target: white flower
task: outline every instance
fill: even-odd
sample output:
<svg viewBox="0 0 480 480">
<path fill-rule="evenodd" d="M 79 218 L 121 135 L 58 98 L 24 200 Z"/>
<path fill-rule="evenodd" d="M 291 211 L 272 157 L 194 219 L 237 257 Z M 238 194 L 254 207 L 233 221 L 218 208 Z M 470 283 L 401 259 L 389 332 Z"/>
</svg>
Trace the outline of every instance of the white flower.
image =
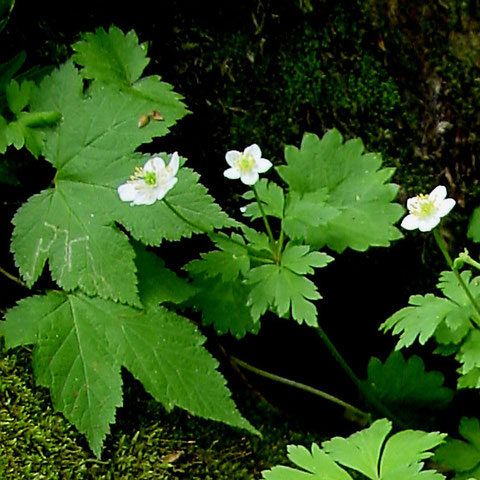
<svg viewBox="0 0 480 480">
<path fill-rule="evenodd" d="M 441 218 L 448 214 L 452 209 L 456 203 L 454 199 L 446 198 L 447 192 L 445 186 L 437 186 L 429 195 L 421 194 L 407 200 L 407 206 L 409 213 L 402 221 L 401 226 L 408 230 L 418 229 L 423 232 L 429 231 L 436 227 L 439 223 Z"/>
<path fill-rule="evenodd" d="M 261 151 L 258 145 L 254 144 L 244 149 L 243 153 L 235 150 L 229 151 L 227 152 L 225 157 L 227 162 L 231 168 L 224 171 L 224 176 L 230 179 L 240 179 L 245 185 L 254 185 L 259 179 L 259 173 L 264 173 L 273 165 L 270 161 L 261 157 Z"/>
<path fill-rule="evenodd" d="M 179 167 L 179 157 L 176 151 L 171 156 L 169 164 L 166 166 L 164 160 L 159 157 L 153 157 L 146 162 L 143 168 L 137 168 L 134 173 L 127 182 L 119 186 L 117 190 L 121 201 L 131 202 L 131 205 L 150 205 L 164 197 L 168 191 L 172 189 L 177 181 L 176 175 Z"/>
</svg>

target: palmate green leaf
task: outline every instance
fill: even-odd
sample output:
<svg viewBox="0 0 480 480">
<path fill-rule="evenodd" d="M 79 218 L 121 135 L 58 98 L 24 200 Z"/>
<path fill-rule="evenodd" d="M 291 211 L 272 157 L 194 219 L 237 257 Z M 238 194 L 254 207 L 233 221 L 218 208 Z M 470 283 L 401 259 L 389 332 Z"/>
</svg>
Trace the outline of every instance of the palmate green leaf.
<svg viewBox="0 0 480 480">
<path fill-rule="evenodd" d="M 40 384 L 50 389 L 54 406 L 60 411 L 85 435 L 94 453 L 99 457 L 104 439 L 114 418 L 116 408 L 122 404 L 120 367 L 124 366 L 141 382 L 149 393 L 169 410 L 176 406 L 202 417 L 219 421 L 257 433 L 255 429 L 240 415 L 231 399 L 223 378 L 216 370 L 218 364 L 203 347 L 204 338 L 188 320 L 163 308 L 154 308 L 144 311 L 95 297 L 57 292 L 51 292 L 44 296 L 36 296 L 23 300 L 6 314 L 6 321 L 0 325 L 0 335 L 4 336 L 8 348 L 31 343 L 35 346 L 33 359 L 36 378 Z"/>
<path fill-rule="evenodd" d="M 307 273 L 312 273 L 314 268 L 325 267 L 333 258 L 321 252 L 309 252 L 309 247 L 286 245 L 280 265 L 274 264 L 267 264 L 251 269 L 247 276 L 247 282 L 252 286 L 247 303 L 251 306 L 252 316 L 256 322 L 269 308 L 281 317 L 292 316 L 299 324 L 304 322 L 311 326 L 317 325 L 317 311 L 315 305 L 309 300 L 317 300 L 321 297 L 314 283 L 303 276 Z"/>
<path fill-rule="evenodd" d="M 443 386 L 444 378 L 440 371 L 425 371 L 425 366 L 421 358 L 415 355 L 406 360 L 400 352 L 396 351 L 391 353 L 383 365 L 379 359 L 372 357 L 368 365 L 368 383 L 375 391 L 378 397 L 398 416 L 409 419 L 416 418 L 423 415 L 425 411 L 443 409 L 449 404 L 455 392 Z"/>
<path fill-rule="evenodd" d="M 467 335 L 471 328 L 470 318 L 475 314 L 474 309 L 456 278 L 453 272 L 442 272 L 438 288 L 444 293 L 446 297 L 438 297 L 432 294 L 411 296 L 409 300 L 410 306 L 403 308 L 394 314 L 379 327 L 385 331 L 393 329 L 393 334 L 400 334 L 401 336 L 396 348 L 409 347 L 417 338 L 422 345 L 434 335 L 443 343 L 459 343 Z M 471 271 L 465 271 L 460 274 L 474 296 L 480 295 L 480 288 L 477 278 L 471 279 Z"/>
<path fill-rule="evenodd" d="M 391 422 L 386 419 L 381 419 L 373 423 L 369 428 L 356 433 L 347 438 L 336 437 L 323 443 L 321 449 L 313 443 L 311 454 L 306 448 L 299 446 L 288 446 L 289 459 L 303 470 L 281 466 L 262 472 L 264 480 L 348 480 L 353 478 L 341 467 L 346 467 L 357 471 L 372 480 L 440 480 L 446 478 L 441 474 L 431 470 L 422 470 L 424 465 L 423 460 L 430 458 L 433 454 L 430 450 L 442 443 L 445 435 L 437 432 L 427 433 L 421 431 L 407 430 L 395 434 L 385 441 L 392 428 Z"/>
<path fill-rule="evenodd" d="M 93 83 L 86 96 L 83 92 L 83 80 L 72 64 L 67 63 L 44 80 L 32 100 L 32 107 L 41 111 L 49 109 L 62 111 L 62 121 L 58 128 L 48 133 L 44 156 L 57 170 L 54 188 L 48 189 L 33 197 L 19 210 L 14 220 L 15 228 L 12 241 L 12 249 L 21 274 L 29 286 L 38 278 L 48 258 L 54 280 L 66 291 L 80 286 L 87 293 L 139 305 L 136 287 L 134 255 L 126 236 L 113 226 L 116 220 L 131 230 L 134 237 L 156 245 L 160 244 L 163 238 L 176 239 L 191 235 L 194 229 L 178 218 L 163 204 L 134 208 L 118 199 L 117 187 L 128 179 L 136 166 L 143 166 L 147 158 L 133 153 L 138 146 L 152 140 L 153 135 L 162 134 L 162 130 L 139 128 L 137 124 L 138 116 L 157 105 L 154 101 L 142 99 L 122 93 L 115 89 Z M 223 226 L 227 217 L 206 193 L 205 188 L 197 184 L 198 176 L 188 169 L 181 169 L 175 189 L 171 193 L 171 202 L 188 218 L 195 220 L 203 214 L 212 214 L 207 226 Z M 178 113 L 166 123 L 170 125 L 185 113 L 179 101 Z"/>
<path fill-rule="evenodd" d="M 439 464 L 455 471 L 456 475 L 453 480 L 461 480 L 471 478 L 476 479 L 480 479 L 480 421 L 476 418 L 461 417 L 459 428 L 459 433 L 466 440 L 461 440 L 453 438 L 448 438 L 445 443 L 436 450 L 434 460 Z"/>
<path fill-rule="evenodd" d="M 286 165 L 277 168 L 279 174 L 288 185 L 290 190 L 302 195 L 315 192 L 320 192 L 318 209 L 328 209 L 324 217 L 329 219 L 325 226 L 307 228 L 305 241 L 315 248 L 326 246 L 340 253 L 347 248 L 363 251 L 372 246 L 388 246 L 392 240 L 396 240 L 402 236 L 399 230 L 392 225 L 403 215 L 403 209 L 400 205 L 392 203 L 399 187 L 388 182 L 393 174 L 393 169 L 387 168 L 381 169 L 381 159 L 379 154 L 364 154 L 361 140 L 355 139 L 343 143 L 343 138 L 337 130 L 332 129 L 321 140 L 314 134 L 305 134 L 300 149 L 289 145 L 285 151 Z"/>
</svg>

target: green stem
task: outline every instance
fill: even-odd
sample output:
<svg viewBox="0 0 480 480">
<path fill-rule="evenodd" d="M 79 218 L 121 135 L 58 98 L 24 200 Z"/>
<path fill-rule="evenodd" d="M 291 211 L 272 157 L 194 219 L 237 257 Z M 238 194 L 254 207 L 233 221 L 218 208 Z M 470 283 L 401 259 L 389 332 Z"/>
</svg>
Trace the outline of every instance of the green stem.
<svg viewBox="0 0 480 480">
<path fill-rule="evenodd" d="M 479 305 L 473 296 L 470 290 L 466 284 L 458 271 L 454 266 L 453 261 L 448 251 L 443 238 L 442 238 L 437 229 L 433 230 L 434 237 L 448 265 L 451 269 L 456 277 L 460 285 L 464 291 L 475 310 L 480 316 L 480 307 Z M 475 319 L 476 323 L 480 325 L 480 321 L 477 319 Z"/>
<path fill-rule="evenodd" d="M 220 239 L 226 240 L 247 250 L 251 259 L 257 261 L 261 263 L 274 263 L 273 258 L 261 257 L 257 256 L 256 253 L 251 250 L 249 246 L 241 242 L 230 237 L 222 232 L 216 232 L 212 229 L 208 229 L 197 224 L 193 222 L 187 218 L 168 202 L 164 197 L 163 201 L 166 206 L 178 217 L 183 221 L 195 229 L 199 230 L 208 235 L 212 237 L 222 238 Z"/>
<path fill-rule="evenodd" d="M 11 280 L 25 288 L 29 288 L 22 280 L 17 277 L 16 277 L 5 270 L 1 267 L 0 268 L 0 273 L 2 274 Z"/>
<path fill-rule="evenodd" d="M 315 388 L 271 373 L 253 366 L 235 357 L 231 356 L 230 359 L 239 366 L 256 374 L 277 382 L 285 384 L 313 394 L 339 405 L 365 420 L 367 423 L 370 422 L 370 414 L 366 413 L 354 406 L 334 396 Z"/>
<path fill-rule="evenodd" d="M 270 239 L 273 253 L 274 252 L 275 256 L 278 256 L 278 253 L 275 240 L 266 215 L 263 206 L 256 189 L 254 185 L 251 186 L 252 190 L 254 194 L 256 200 L 265 225 L 266 230 Z"/>
<path fill-rule="evenodd" d="M 368 400 L 379 413 L 388 417 L 400 428 L 406 428 L 406 425 L 391 412 L 380 400 L 375 393 L 366 382 L 362 382 L 356 375 L 344 359 L 321 327 L 317 326 L 315 329 L 322 340 L 332 355 L 344 370 L 348 376 L 364 396 L 366 400 Z"/>
</svg>

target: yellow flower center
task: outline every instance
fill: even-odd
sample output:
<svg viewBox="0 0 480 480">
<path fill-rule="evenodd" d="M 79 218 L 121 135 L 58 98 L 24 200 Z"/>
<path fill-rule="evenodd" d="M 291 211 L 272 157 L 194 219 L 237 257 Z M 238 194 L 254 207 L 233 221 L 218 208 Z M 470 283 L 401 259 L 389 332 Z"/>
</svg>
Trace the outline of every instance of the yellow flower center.
<svg viewBox="0 0 480 480">
<path fill-rule="evenodd" d="M 433 214 L 436 208 L 435 203 L 431 200 L 429 200 L 428 195 L 421 194 L 416 197 L 414 205 L 412 205 L 411 209 L 411 213 L 415 216 L 423 218 L 428 217 Z"/>
<path fill-rule="evenodd" d="M 245 154 L 241 154 L 235 161 L 235 166 L 242 175 L 251 171 L 255 164 L 255 159 L 251 153 L 247 153 Z"/>
</svg>

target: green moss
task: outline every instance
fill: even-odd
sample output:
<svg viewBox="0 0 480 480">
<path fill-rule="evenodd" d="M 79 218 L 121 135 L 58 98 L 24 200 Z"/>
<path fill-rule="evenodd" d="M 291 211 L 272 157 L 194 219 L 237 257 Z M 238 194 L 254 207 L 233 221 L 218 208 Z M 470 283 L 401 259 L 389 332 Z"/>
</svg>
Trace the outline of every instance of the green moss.
<svg viewBox="0 0 480 480">
<path fill-rule="evenodd" d="M 119 410 L 116 424 L 107 440 L 101 460 L 97 460 L 90 452 L 83 437 L 60 415 L 53 412 L 47 392 L 34 386 L 30 364 L 31 352 L 23 347 L 0 355 L 0 478 L 77 479 L 120 479 L 133 478 L 149 480 L 154 478 L 202 480 L 231 478 L 241 480 L 261 477 L 261 471 L 279 463 L 286 463 L 286 446 L 292 443 L 309 445 L 313 441 L 321 441 L 317 436 L 302 432 L 299 425 L 274 411 L 267 405 L 248 395 L 240 399 L 250 420 L 261 428 L 263 439 L 221 424 L 192 417 L 183 411 L 175 410 L 169 414 L 146 394 L 137 383 L 126 376 L 125 406 Z"/>
</svg>

